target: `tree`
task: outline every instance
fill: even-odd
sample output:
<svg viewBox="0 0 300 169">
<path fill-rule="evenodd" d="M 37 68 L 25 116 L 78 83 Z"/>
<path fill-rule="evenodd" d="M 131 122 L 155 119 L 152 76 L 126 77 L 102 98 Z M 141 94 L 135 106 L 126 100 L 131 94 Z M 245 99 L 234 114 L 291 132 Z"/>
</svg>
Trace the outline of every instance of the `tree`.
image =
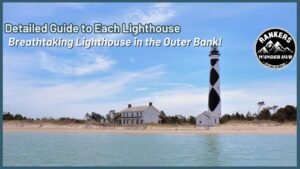
<svg viewBox="0 0 300 169">
<path fill-rule="evenodd" d="M 112 120 L 110 114 L 107 114 L 105 119 L 110 123 L 112 123 Z"/>
<path fill-rule="evenodd" d="M 196 117 L 192 116 L 189 116 L 188 121 L 190 124 L 195 125 L 196 123 Z"/>
<path fill-rule="evenodd" d="M 231 116 L 228 114 L 224 114 L 220 119 L 220 123 L 222 124 L 227 122 L 231 120 Z"/>
<path fill-rule="evenodd" d="M 258 107 L 258 114 L 260 111 L 261 107 L 265 105 L 264 101 L 261 101 L 257 103 Z"/>
<path fill-rule="evenodd" d="M 113 121 L 114 123 L 118 122 L 119 118 L 121 118 L 121 113 L 115 113 L 114 118 L 113 116 Z"/>
<path fill-rule="evenodd" d="M 244 119 L 244 115 L 243 114 L 239 114 L 239 112 L 236 112 L 236 113 L 231 116 L 233 116 L 232 119 L 237 120 L 243 120 Z"/>
<path fill-rule="evenodd" d="M 272 115 L 272 120 L 280 122 L 289 121 L 296 121 L 296 117 L 297 113 L 296 107 L 289 105 L 287 105 L 283 108 L 281 108 L 277 110 L 277 112 Z"/>
<path fill-rule="evenodd" d="M 16 115 L 11 114 L 8 112 L 9 113 L 4 113 L 3 116 L 3 120 L 27 120 L 27 117 L 23 116 L 20 114 L 14 114 Z"/>
<path fill-rule="evenodd" d="M 173 124 L 178 124 L 179 123 L 178 116 L 168 116 L 168 123 Z"/>
<path fill-rule="evenodd" d="M 105 120 L 110 123 L 115 123 L 116 121 L 115 122 L 115 117 L 117 114 L 115 110 L 110 110 L 108 113 L 107 115 L 106 113 Z"/>
<path fill-rule="evenodd" d="M 88 113 L 86 113 L 84 117 L 86 120 L 90 120 L 91 118 L 90 114 Z"/>
<path fill-rule="evenodd" d="M 4 113 L 3 116 L 3 120 L 14 120 L 14 117 L 11 113 L 10 115 L 10 112 L 6 112 L 8 113 Z"/>
<path fill-rule="evenodd" d="M 161 120 L 161 122 L 162 124 L 167 123 L 167 117 L 164 111 L 162 109 L 159 113 L 159 117 Z"/>
<path fill-rule="evenodd" d="M 86 113 L 85 118 L 87 120 L 93 120 L 97 122 L 101 122 L 101 121 L 103 118 L 105 122 L 105 118 L 102 116 L 100 116 L 102 115 L 95 112 L 90 113 L 92 114 Z"/>
<path fill-rule="evenodd" d="M 296 121 L 297 116 L 296 118 L 297 112 L 296 107 L 290 105 L 286 105 L 283 109 L 285 111 L 286 115 L 286 119 L 289 121 Z"/>
<path fill-rule="evenodd" d="M 273 110 L 273 113 L 275 113 L 278 107 L 277 105 L 274 105 L 268 109 Z"/>
<path fill-rule="evenodd" d="M 102 115 L 95 112 L 92 112 L 90 116 L 91 120 L 98 121 L 96 122 L 100 122 L 102 121 L 100 120 L 105 118 L 101 116 Z"/>
<path fill-rule="evenodd" d="M 280 111 L 282 110 L 278 111 L 271 116 L 271 120 L 276 121 L 282 123 L 284 122 L 286 118 L 285 119 L 285 114 L 282 112 Z"/>
<path fill-rule="evenodd" d="M 248 114 L 247 112 L 245 119 L 249 121 L 253 120 L 254 118 L 250 112 L 248 110 Z"/>
<path fill-rule="evenodd" d="M 83 123 L 84 121 L 84 120 L 73 118 L 65 117 L 61 117 L 57 119 L 59 121 L 63 123 Z"/>
<path fill-rule="evenodd" d="M 257 115 L 257 119 L 260 120 L 269 120 L 271 118 L 271 114 L 269 109 L 267 108 L 263 108 L 265 109 L 262 109 L 260 113 Z"/>
<path fill-rule="evenodd" d="M 175 115 L 177 118 L 178 119 L 177 123 L 179 124 L 186 123 L 187 122 L 186 117 L 185 117 L 181 115 Z"/>
</svg>

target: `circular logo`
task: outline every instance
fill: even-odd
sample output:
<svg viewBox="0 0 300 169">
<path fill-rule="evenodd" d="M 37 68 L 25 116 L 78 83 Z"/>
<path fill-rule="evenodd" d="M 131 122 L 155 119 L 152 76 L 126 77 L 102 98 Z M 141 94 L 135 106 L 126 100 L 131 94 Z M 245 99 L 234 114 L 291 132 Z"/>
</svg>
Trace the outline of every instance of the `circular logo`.
<svg viewBox="0 0 300 169">
<path fill-rule="evenodd" d="M 271 29 L 267 30 L 260 35 L 257 40 L 256 43 L 255 49 L 258 60 L 264 65 L 272 69 L 281 69 L 286 67 L 291 62 L 295 55 L 296 51 L 296 47 L 295 42 L 291 35 L 287 32 L 284 30 L 277 28 L 275 29 Z"/>
</svg>

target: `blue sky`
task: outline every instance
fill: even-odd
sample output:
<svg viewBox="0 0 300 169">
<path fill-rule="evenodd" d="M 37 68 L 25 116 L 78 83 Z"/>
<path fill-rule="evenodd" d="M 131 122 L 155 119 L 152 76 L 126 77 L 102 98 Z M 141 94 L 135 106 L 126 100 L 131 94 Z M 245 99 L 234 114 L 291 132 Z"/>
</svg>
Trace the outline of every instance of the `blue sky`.
<svg viewBox="0 0 300 169">
<path fill-rule="evenodd" d="M 146 48 L 93 48 L 89 49 L 79 48 L 70 49 L 64 48 L 36 48 L 8 47 L 7 42 L 9 37 L 28 39 L 39 37 L 60 37 L 54 34 L 40 35 L 18 35 L 4 34 L 4 111 L 17 112 L 32 117 L 57 117 L 66 116 L 82 118 L 86 112 L 95 111 L 105 115 L 111 108 L 119 111 L 126 107 L 128 103 L 135 105 L 145 105 L 151 101 L 159 110 L 163 110 L 168 114 L 197 115 L 207 109 L 209 68 L 209 47 L 170 48 L 166 47 Z M 90 24 L 97 22 L 108 24 L 125 22 L 181 25 L 182 31 L 180 35 L 152 35 L 146 34 L 137 36 L 141 38 L 151 37 L 158 38 L 170 37 L 189 38 L 199 37 L 205 39 L 215 37 L 222 37 L 223 41 L 220 51 L 220 63 L 222 114 L 231 113 L 238 111 L 244 113 L 257 111 L 257 102 L 263 100 L 269 106 L 276 105 L 283 106 L 287 104 L 296 105 L 296 57 L 286 69 L 278 71 L 268 70 L 258 62 L 254 53 L 254 43 L 261 32 L 272 27 L 282 27 L 296 37 L 296 3 L 4 3 L 4 23 L 8 22 L 16 24 L 21 23 L 61 23 Z M 132 39 L 131 35 L 119 35 L 63 35 L 64 38 L 76 38 L 76 36 L 97 37 L 104 37 L 114 39 Z"/>
</svg>

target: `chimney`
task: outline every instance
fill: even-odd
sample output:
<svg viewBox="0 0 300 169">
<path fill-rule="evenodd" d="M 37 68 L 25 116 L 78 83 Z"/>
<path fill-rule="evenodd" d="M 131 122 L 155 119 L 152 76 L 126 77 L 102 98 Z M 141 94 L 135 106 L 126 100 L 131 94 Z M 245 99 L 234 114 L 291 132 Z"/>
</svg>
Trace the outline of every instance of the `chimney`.
<svg viewBox="0 0 300 169">
<path fill-rule="evenodd" d="M 128 108 L 131 108 L 133 106 L 130 104 L 128 104 Z"/>
<path fill-rule="evenodd" d="M 149 102 L 149 106 L 152 106 L 153 105 L 152 102 Z"/>
</svg>

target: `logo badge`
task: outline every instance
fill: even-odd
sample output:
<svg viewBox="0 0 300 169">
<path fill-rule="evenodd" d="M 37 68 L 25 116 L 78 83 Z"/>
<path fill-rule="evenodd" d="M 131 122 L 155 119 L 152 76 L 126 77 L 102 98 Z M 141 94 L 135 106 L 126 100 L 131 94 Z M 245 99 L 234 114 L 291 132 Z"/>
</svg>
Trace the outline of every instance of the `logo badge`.
<svg viewBox="0 0 300 169">
<path fill-rule="evenodd" d="M 267 30 L 260 35 L 257 40 L 256 43 L 255 49 L 258 60 L 264 65 L 274 70 L 277 70 L 285 68 L 293 59 L 295 55 L 296 51 L 296 47 L 295 42 L 291 35 L 289 33 L 282 29 L 277 28 L 275 29 L 271 29 Z"/>
</svg>

